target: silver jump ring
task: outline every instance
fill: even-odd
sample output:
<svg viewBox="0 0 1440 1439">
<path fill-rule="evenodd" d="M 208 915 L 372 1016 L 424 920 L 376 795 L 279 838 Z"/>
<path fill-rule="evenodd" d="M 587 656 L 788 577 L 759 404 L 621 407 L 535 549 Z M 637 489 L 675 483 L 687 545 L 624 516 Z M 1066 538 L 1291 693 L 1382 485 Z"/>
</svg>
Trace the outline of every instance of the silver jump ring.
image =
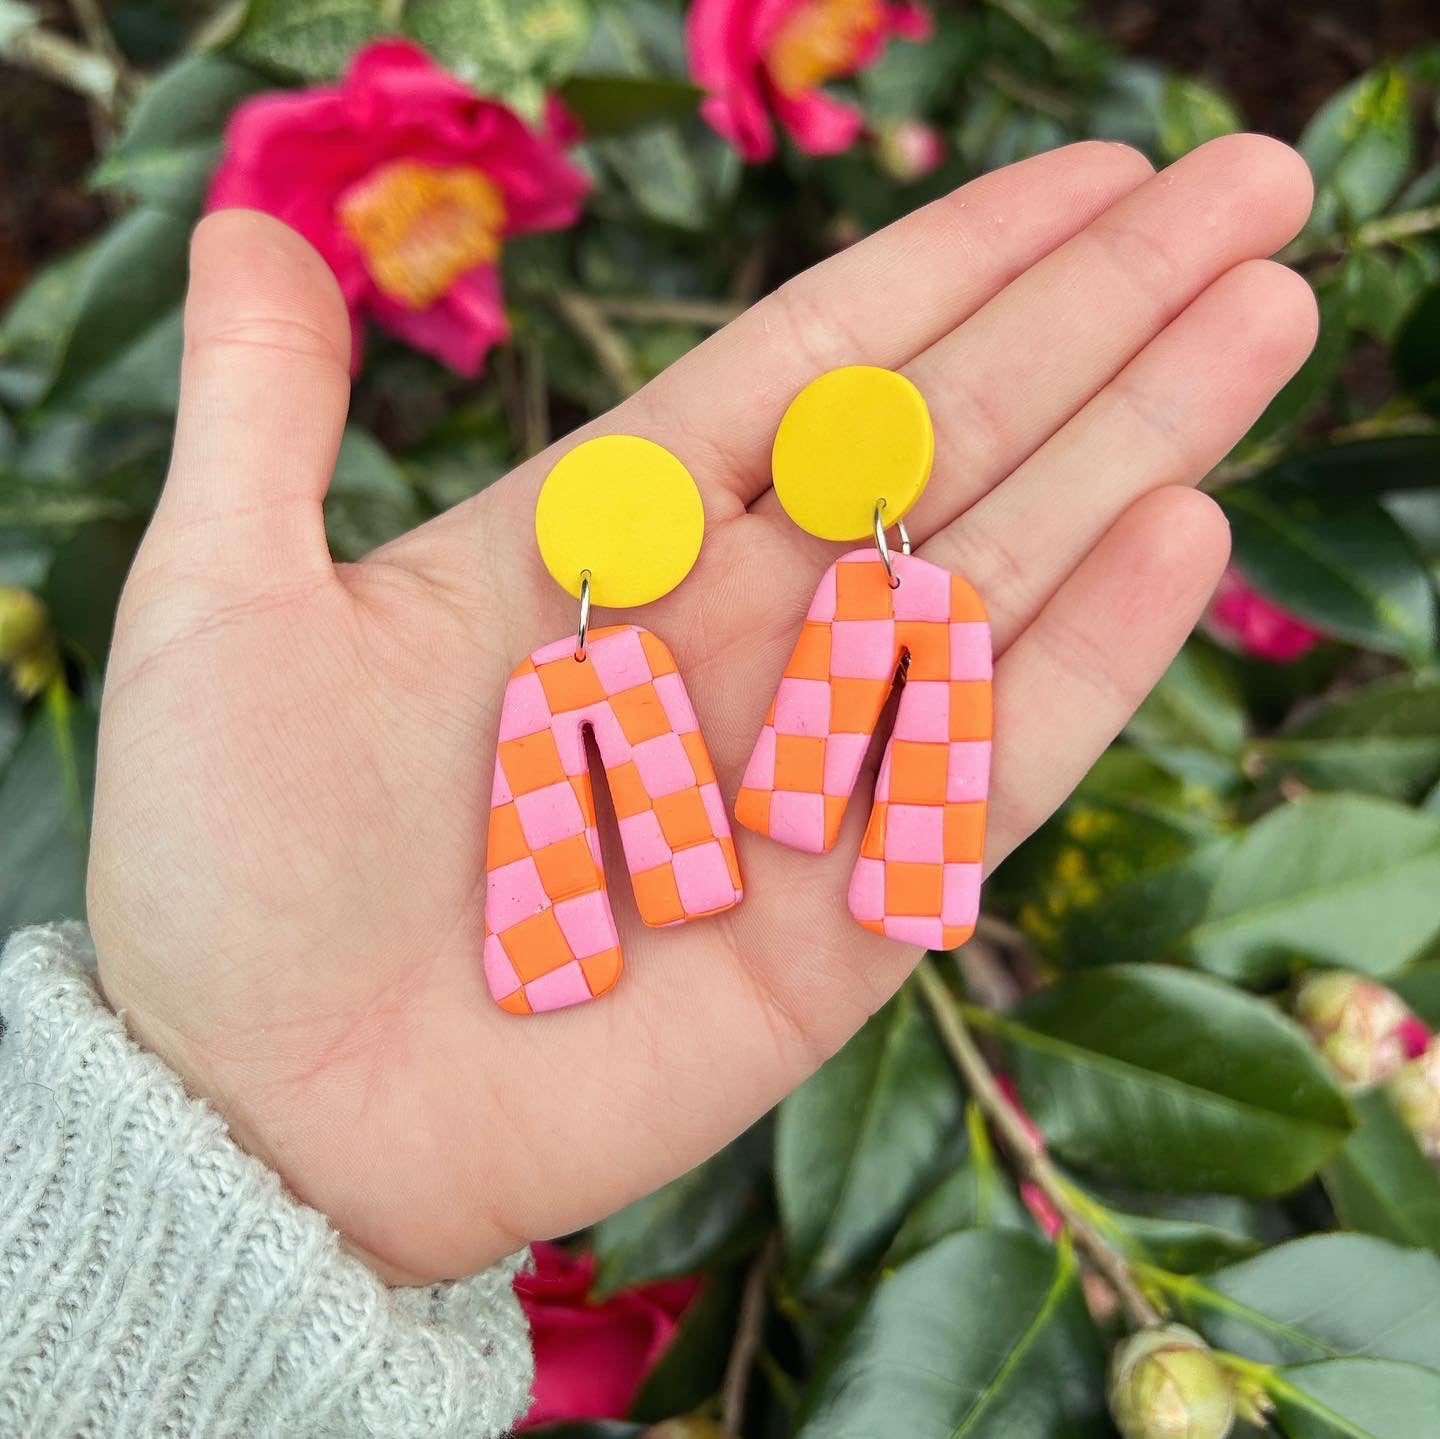
<svg viewBox="0 0 1440 1439">
<path fill-rule="evenodd" d="M 883 498 L 876 501 L 873 524 L 875 544 L 892 588 L 898 587 L 899 581 L 894 572 L 893 556 L 886 538 L 883 514 L 887 503 Z M 911 540 L 903 520 L 897 522 L 897 528 L 901 542 L 901 553 L 907 556 L 911 554 Z"/>
<path fill-rule="evenodd" d="M 587 569 L 581 572 L 580 601 L 579 621 L 577 635 L 577 644 L 574 657 L 578 662 L 586 659 L 586 642 L 590 619 L 591 601 L 591 572 Z"/>
</svg>

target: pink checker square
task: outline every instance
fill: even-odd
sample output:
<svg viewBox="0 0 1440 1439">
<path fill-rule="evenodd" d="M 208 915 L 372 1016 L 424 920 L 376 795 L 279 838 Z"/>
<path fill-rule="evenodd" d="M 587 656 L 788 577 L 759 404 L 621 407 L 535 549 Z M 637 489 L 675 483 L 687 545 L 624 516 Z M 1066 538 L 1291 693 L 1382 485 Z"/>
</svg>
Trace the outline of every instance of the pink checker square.
<svg viewBox="0 0 1440 1439">
<path fill-rule="evenodd" d="M 825 680 L 803 679 L 786 677 L 781 679 L 776 695 L 774 729 L 778 734 L 817 737 L 826 735 L 829 728 L 831 693 L 830 686 Z"/>
<path fill-rule="evenodd" d="M 611 766 L 626 762 L 630 756 L 630 745 L 618 718 L 608 703 L 601 702 L 577 713 L 592 732 L 597 746 L 605 763 Z M 568 771 L 574 773 L 589 766 L 584 751 L 584 742 L 581 725 L 575 725 L 574 749 L 580 757 L 578 763 L 572 764 L 571 747 L 562 740 L 567 726 L 556 726 L 562 761 Z"/>
<path fill-rule="evenodd" d="M 511 994 L 520 987 L 520 981 L 498 937 L 493 934 L 486 939 L 483 951 L 483 963 L 488 985 L 492 995 L 497 1001 Z"/>
<path fill-rule="evenodd" d="M 908 741 L 947 742 L 949 738 L 950 686 L 944 681 L 912 680 L 904 685 L 896 715 L 893 733 L 894 738 Z"/>
<path fill-rule="evenodd" d="M 642 872 L 668 862 L 673 854 L 664 837 L 660 822 L 654 811 L 649 809 L 617 821 L 628 866 L 632 873 Z"/>
<path fill-rule="evenodd" d="M 835 677 L 889 680 L 895 675 L 897 659 L 894 624 L 890 619 L 835 621 L 831 628 L 831 646 L 830 673 Z"/>
<path fill-rule="evenodd" d="M 892 591 L 892 612 L 897 620 L 948 622 L 951 613 L 949 573 L 927 562 L 907 563 L 908 557 L 902 555 L 895 558 L 895 572 L 901 583 Z"/>
<path fill-rule="evenodd" d="M 648 794 L 652 799 L 675 793 L 696 783 L 696 778 L 682 741 L 678 735 L 670 733 L 641 742 L 634 747 L 633 756 Z"/>
<path fill-rule="evenodd" d="M 502 765 L 497 758 L 495 766 L 492 784 L 491 803 L 493 808 L 509 802 L 514 798 Z"/>
<path fill-rule="evenodd" d="M 652 682 L 671 729 L 680 734 L 690 733 L 699 729 L 699 723 L 684 683 L 677 671 L 658 677 Z"/>
<path fill-rule="evenodd" d="M 884 933 L 889 938 L 931 949 L 942 947 L 944 938 L 942 921 L 938 918 L 919 916 L 887 916 L 884 922 Z"/>
<path fill-rule="evenodd" d="M 857 920 L 875 922 L 884 918 L 884 884 L 885 866 L 883 861 L 860 857 L 853 868 L 848 894 L 850 912 Z"/>
<path fill-rule="evenodd" d="M 824 575 L 814 595 L 807 614 L 807 620 L 829 623 L 834 619 L 837 602 L 837 585 L 834 565 Z"/>
<path fill-rule="evenodd" d="M 572 961 L 529 982 L 524 991 L 533 1012 L 546 1012 L 585 1002 L 593 998 L 579 962 Z"/>
<path fill-rule="evenodd" d="M 884 856 L 886 860 L 920 863 L 940 863 L 944 852 L 944 808 L 938 805 L 889 804 L 885 811 L 885 833 Z"/>
<path fill-rule="evenodd" d="M 502 741 L 524 737 L 547 729 L 551 722 L 551 714 L 542 683 L 537 674 L 532 672 L 513 676 L 504 692 L 498 737 Z"/>
<path fill-rule="evenodd" d="M 955 680 L 989 680 L 993 675 L 992 645 L 989 625 L 984 622 L 962 622 L 951 624 L 949 632 L 951 678 Z"/>
<path fill-rule="evenodd" d="M 488 928 L 494 932 L 502 931 L 541 912 L 549 903 L 534 858 L 528 857 L 491 869 L 487 875 L 486 919 Z"/>
<path fill-rule="evenodd" d="M 564 658 L 574 659 L 576 643 L 572 635 L 549 643 L 532 653 L 530 659 L 537 667 Z"/>
<path fill-rule="evenodd" d="M 983 865 L 977 863 L 951 863 L 944 866 L 942 884 L 942 921 L 945 926 L 954 927 L 969 926 L 975 923 L 979 912 Z"/>
<path fill-rule="evenodd" d="M 870 736 L 862 734 L 837 733 L 829 735 L 826 741 L 823 776 L 823 790 L 826 795 L 844 797 L 852 792 L 862 763 L 870 742 Z"/>
<path fill-rule="evenodd" d="M 882 755 L 877 775 L 874 793 L 874 800 L 888 802 L 890 798 L 890 790 L 892 763 L 890 747 L 888 743 Z"/>
<path fill-rule="evenodd" d="M 555 907 L 556 918 L 575 958 L 584 959 L 617 946 L 619 941 L 607 895 L 602 889 L 559 902 Z"/>
<path fill-rule="evenodd" d="M 633 628 L 627 627 L 587 644 L 587 654 L 594 665 L 597 676 L 607 694 L 614 695 L 651 679 L 651 672 L 638 632 Z"/>
<path fill-rule="evenodd" d="M 700 796 L 713 833 L 718 836 L 726 836 L 730 834 L 729 818 L 719 785 L 713 782 L 700 786 Z"/>
<path fill-rule="evenodd" d="M 948 752 L 946 800 L 952 802 L 972 802 L 985 799 L 988 793 L 991 758 L 991 743 L 987 741 L 952 742 Z"/>
<path fill-rule="evenodd" d="M 681 902 L 687 916 L 699 916 L 730 907 L 735 901 L 735 889 L 723 851 L 717 842 L 709 841 L 677 852 L 673 861 L 673 870 Z"/>
<path fill-rule="evenodd" d="M 585 831 L 585 819 L 573 789 L 568 781 L 562 780 L 553 784 L 517 797 L 515 801 L 523 835 L 528 845 L 535 850 Z"/>
<path fill-rule="evenodd" d="M 771 795 L 769 814 L 769 834 L 776 841 L 811 853 L 822 853 L 824 849 L 824 795 L 777 790 Z"/>
<path fill-rule="evenodd" d="M 742 786 L 767 791 L 774 788 L 776 749 L 776 735 L 773 727 L 767 724 L 761 730 L 742 779 Z"/>
</svg>

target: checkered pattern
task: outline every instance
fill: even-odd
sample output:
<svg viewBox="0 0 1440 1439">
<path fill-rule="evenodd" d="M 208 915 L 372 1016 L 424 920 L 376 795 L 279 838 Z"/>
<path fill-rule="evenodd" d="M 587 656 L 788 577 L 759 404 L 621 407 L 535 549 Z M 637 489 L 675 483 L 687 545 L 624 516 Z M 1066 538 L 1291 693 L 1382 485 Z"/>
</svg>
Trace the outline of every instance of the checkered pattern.
<svg viewBox="0 0 1440 1439">
<path fill-rule="evenodd" d="M 736 806 L 737 822 L 791 847 L 819 854 L 832 849 L 863 760 L 902 663 L 908 659 L 895 722 L 879 771 L 874 806 L 849 889 L 849 908 L 863 926 L 888 936 L 932 948 L 953 948 L 970 937 L 978 914 L 992 735 L 991 635 L 983 605 L 968 583 L 919 557 L 895 555 L 896 589 L 872 548 L 844 555 L 823 578 L 744 775 Z"/>
<path fill-rule="evenodd" d="M 556 1009 L 597 997 L 615 985 L 623 962 L 606 888 L 583 731 L 591 729 L 604 764 L 639 913 L 647 926 L 667 926 L 728 909 L 743 896 L 737 860 L 722 796 L 691 703 L 670 651 L 656 636 L 636 625 L 592 630 L 583 662 L 576 659 L 571 637 L 537 650 L 513 674 L 504 696 L 488 835 L 484 965 L 491 993 L 503 1009 L 522 1014 Z"/>
</svg>

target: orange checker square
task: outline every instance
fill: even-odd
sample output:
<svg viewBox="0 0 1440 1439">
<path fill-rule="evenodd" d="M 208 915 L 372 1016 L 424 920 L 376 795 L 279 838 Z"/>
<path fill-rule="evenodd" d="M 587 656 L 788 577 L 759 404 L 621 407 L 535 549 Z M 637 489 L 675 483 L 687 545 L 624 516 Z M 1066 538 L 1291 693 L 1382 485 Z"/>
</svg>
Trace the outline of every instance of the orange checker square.
<svg viewBox="0 0 1440 1439">
<path fill-rule="evenodd" d="M 518 988 L 495 1002 L 504 1010 L 517 1015 L 528 1015 L 534 1012 L 525 996 L 523 988 Z"/>
<path fill-rule="evenodd" d="M 611 697 L 611 707 L 620 723 L 626 738 L 632 746 L 670 732 L 671 725 L 653 683 L 644 683 L 621 692 Z"/>
<path fill-rule="evenodd" d="M 889 619 L 893 611 L 894 596 L 889 577 L 878 558 L 872 562 L 842 562 L 835 565 L 836 585 L 836 603 L 835 616 L 836 620 Z"/>
<path fill-rule="evenodd" d="M 738 857 L 734 841 L 731 836 L 726 835 L 719 838 L 719 843 L 727 865 L 727 869 L 732 882 L 738 891 L 743 886 L 738 861 Z"/>
<path fill-rule="evenodd" d="M 892 681 L 837 677 L 831 681 L 830 729 L 832 733 L 872 734 L 893 686 Z"/>
<path fill-rule="evenodd" d="M 716 774 L 706 745 L 700 730 L 692 730 L 681 735 L 681 741 L 696 778 L 696 784 L 703 785 L 716 782 Z"/>
<path fill-rule="evenodd" d="M 617 982 L 622 969 L 622 951 L 617 947 L 580 960 L 581 968 L 592 995 L 597 997 L 609 991 Z"/>
<path fill-rule="evenodd" d="M 909 655 L 908 679 L 920 680 L 948 680 L 951 673 L 950 652 L 950 629 L 948 623 L 911 620 L 896 622 L 896 641 Z"/>
<path fill-rule="evenodd" d="M 989 680 L 951 681 L 949 715 L 949 736 L 952 741 L 971 741 L 990 740 L 993 730 L 993 703 L 992 686 Z"/>
<path fill-rule="evenodd" d="M 873 859 L 883 859 L 886 829 L 886 813 L 889 805 L 883 801 L 876 801 L 873 806 L 869 820 L 862 840 L 861 856 Z"/>
<path fill-rule="evenodd" d="M 639 629 L 639 638 L 653 678 L 676 672 L 677 666 L 667 646 L 655 635 L 646 629 Z"/>
<path fill-rule="evenodd" d="M 828 680 L 830 675 L 831 638 L 832 632 L 830 625 L 819 622 L 808 621 L 803 624 L 799 638 L 784 671 L 786 678 Z"/>
<path fill-rule="evenodd" d="M 976 926 L 973 924 L 961 926 L 944 926 L 942 930 L 942 949 L 951 950 L 957 949 L 970 940 L 975 932 Z"/>
<path fill-rule="evenodd" d="M 985 607 L 976 590 L 966 581 L 957 575 L 952 575 L 950 589 L 950 622 L 986 622 L 988 618 Z"/>
<path fill-rule="evenodd" d="M 885 913 L 893 917 L 938 916 L 941 912 L 943 897 L 943 865 L 892 861 L 885 865 Z"/>
<path fill-rule="evenodd" d="M 951 863 L 966 863 L 979 862 L 983 860 L 987 805 L 983 802 L 946 803 L 943 824 L 943 859 Z"/>
<path fill-rule="evenodd" d="M 652 804 L 666 842 L 672 850 L 683 849 L 713 838 L 711 824 L 698 788 L 693 786 L 656 798 Z"/>
<path fill-rule="evenodd" d="M 540 665 L 537 669 L 551 713 L 558 714 L 585 707 L 605 699 L 605 691 L 594 665 L 585 660 L 578 660 L 570 654 L 557 660 Z"/>
<path fill-rule="evenodd" d="M 651 869 L 632 874 L 632 884 L 638 912 L 646 926 L 659 927 L 668 925 L 683 919 L 685 914 L 672 867 L 668 862 Z"/>
<path fill-rule="evenodd" d="M 516 805 L 511 802 L 493 807 L 490 816 L 487 837 L 487 870 L 494 870 L 526 857 L 530 852 L 530 848 L 523 834 Z"/>
<path fill-rule="evenodd" d="M 545 909 L 506 929 L 499 936 L 502 947 L 522 982 L 527 983 L 571 961 L 574 957 L 553 909 Z"/>
<path fill-rule="evenodd" d="M 614 810 L 618 819 L 625 819 L 650 809 L 652 803 L 637 766 L 632 760 L 606 769 L 606 776 Z"/>
<path fill-rule="evenodd" d="M 948 748 L 947 744 L 892 739 L 889 746 L 890 771 L 888 800 L 892 803 L 939 805 L 944 803 L 947 786 Z"/>
<path fill-rule="evenodd" d="M 552 903 L 603 889 L 603 871 L 596 863 L 585 834 L 571 836 L 536 850 L 534 858 L 545 893 Z"/>
<path fill-rule="evenodd" d="M 777 790 L 811 794 L 822 793 L 824 786 L 825 740 L 820 737 L 783 735 L 776 735 L 774 783 Z"/>
<path fill-rule="evenodd" d="M 569 782 L 579 804 L 584 822 L 589 827 L 594 828 L 597 818 L 592 783 L 588 771 L 579 775 L 569 777 Z"/>
<path fill-rule="evenodd" d="M 826 853 L 832 848 L 838 837 L 847 804 L 847 796 L 824 795 L 823 800 L 824 840 Z"/>
<path fill-rule="evenodd" d="M 771 791 L 742 787 L 738 792 L 734 808 L 735 819 L 740 824 L 756 833 L 769 834 Z"/>
<path fill-rule="evenodd" d="M 552 733 L 548 729 L 533 734 L 501 742 L 499 746 L 499 762 L 513 794 L 520 795 L 557 783 L 567 777 Z"/>
</svg>

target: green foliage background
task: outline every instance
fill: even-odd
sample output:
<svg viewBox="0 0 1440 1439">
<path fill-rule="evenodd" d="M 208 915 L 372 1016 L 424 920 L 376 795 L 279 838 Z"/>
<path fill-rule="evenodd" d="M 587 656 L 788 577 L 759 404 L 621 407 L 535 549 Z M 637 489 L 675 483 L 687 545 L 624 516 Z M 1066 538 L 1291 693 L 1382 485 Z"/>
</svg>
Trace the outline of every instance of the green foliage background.
<svg viewBox="0 0 1440 1439">
<path fill-rule="evenodd" d="M 1286 1435 L 1423 1439 L 1440 1429 L 1440 1176 L 1380 1097 L 1351 1103 L 1283 1012 L 1286 987 L 1307 966 L 1340 966 L 1384 978 L 1440 1024 L 1440 681 L 1436 672 L 1435 580 L 1440 547 L 1440 167 L 1434 161 L 1439 46 L 1362 73 L 1313 116 L 1300 139 L 1320 196 L 1308 227 L 1286 254 L 1315 285 L 1324 324 L 1316 354 L 1208 481 L 1232 520 L 1237 560 L 1263 592 L 1334 639 L 1288 667 L 1239 658 L 1198 635 L 1072 800 L 994 879 L 978 943 L 895 1000 L 770 1119 L 695 1172 L 595 1229 L 602 1291 L 705 1268 L 712 1281 L 629 1421 L 564 1431 L 622 1437 L 678 1412 L 716 1413 L 737 1328 L 749 1346 L 745 1433 L 823 1439 L 848 1435 L 1082 1436 L 1112 1433 L 1103 1398 L 1104 1346 L 1118 1321 L 1084 1299 L 1076 1253 L 1042 1239 L 931 1024 L 939 992 L 986 1038 L 1044 1132 L 1078 1211 L 1130 1263 L 1152 1297 L 1255 1368 Z M 1198 80 L 1116 55 L 1066 0 L 1003 0 L 943 9 L 931 43 L 895 46 L 853 85 L 876 127 L 921 117 L 945 135 L 948 160 L 917 184 L 897 180 L 872 144 L 824 162 L 792 153 L 749 171 L 697 120 L 672 0 L 253 0 L 187 39 L 174 24 L 138 28 L 148 79 L 93 173 L 116 213 L 99 235 L 39 273 L 0 323 L 0 581 L 41 595 L 65 657 L 64 675 L 31 701 L 0 687 L 0 929 L 80 911 L 95 719 L 116 595 L 164 474 L 173 417 L 186 246 L 230 109 L 257 89 L 332 76 L 363 40 L 401 27 L 474 85 L 533 114 L 556 86 L 585 121 L 596 195 L 575 231 L 514 241 L 504 259 L 515 337 L 477 385 L 377 336 L 360 380 L 327 514 L 336 555 L 353 557 L 488 484 L 555 434 L 622 398 L 774 282 L 976 173 L 1084 135 L 1126 140 L 1163 162 L 1244 122 L 1230 101 Z"/>
</svg>

